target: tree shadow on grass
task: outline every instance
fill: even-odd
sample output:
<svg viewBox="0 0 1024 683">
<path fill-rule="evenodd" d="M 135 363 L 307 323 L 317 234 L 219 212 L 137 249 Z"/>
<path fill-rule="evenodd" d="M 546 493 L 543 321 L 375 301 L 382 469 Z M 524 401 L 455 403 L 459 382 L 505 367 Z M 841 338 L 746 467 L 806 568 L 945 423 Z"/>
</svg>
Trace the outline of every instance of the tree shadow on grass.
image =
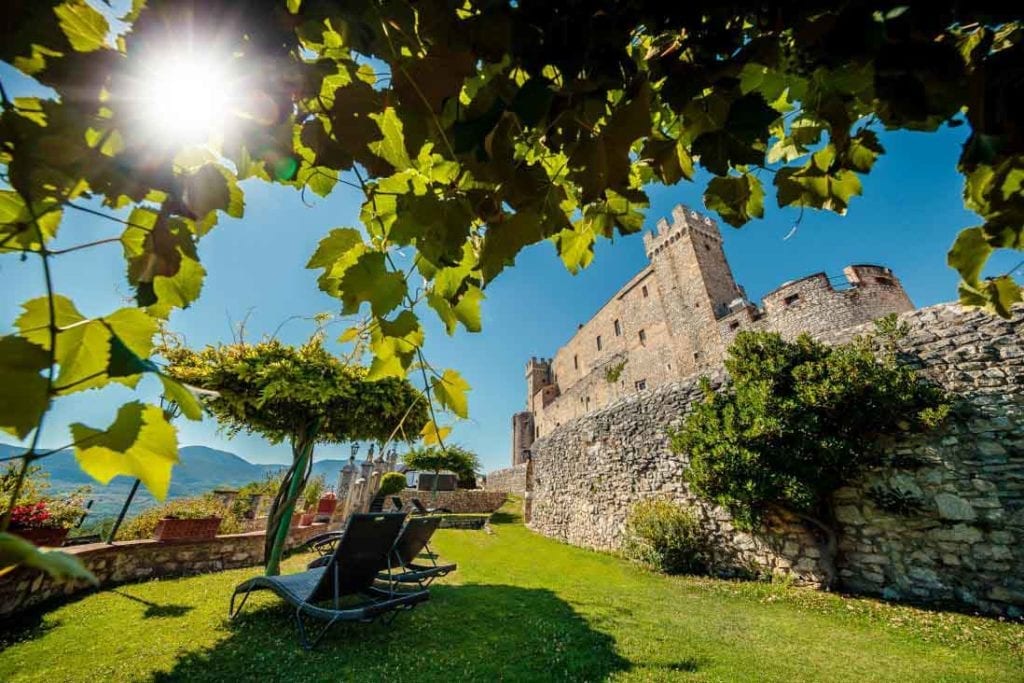
<svg viewBox="0 0 1024 683">
<path fill-rule="evenodd" d="M 138 597 L 119 589 L 111 589 L 109 592 L 139 603 L 146 605 L 146 609 L 142 617 L 146 619 L 153 618 L 180 617 L 183 616 L 193 609 L 193 606 L 168 604 L 170 605 L 163 605 Z"/>
<path fill-rule="evenodd" d="M 400 680 L 431 681 L 522 680 L 600 680 L 629 666 L 615 651 L 613 638 L 597 631 L 551 591 L 500 585 L 437 585 L 431 588 L 432 600 L 409 613 L 401 613 L 392 624 L 342 624 L 334 627 L 311 653 L 300 648 L 291 611 L 279 599 L 261 599 L 239 618 L 226 624 L 231 634 L 211 648 L 182 656 L 171 671 L 155 675 L 154 681 L 297 680 Z"/>
</svg>

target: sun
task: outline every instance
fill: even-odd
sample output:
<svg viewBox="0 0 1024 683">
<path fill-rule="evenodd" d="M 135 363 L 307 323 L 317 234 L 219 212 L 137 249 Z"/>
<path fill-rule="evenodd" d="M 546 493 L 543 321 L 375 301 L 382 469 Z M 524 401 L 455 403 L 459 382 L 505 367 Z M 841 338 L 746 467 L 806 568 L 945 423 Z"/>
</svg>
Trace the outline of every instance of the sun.
<svg viewBox="0 0 1024 683">
<path fill-rule="evenodd" d="M 140 122 L 148 134 L 156 137 L 158 142 L 176 146 L 206 143 L 221 136 L 234 114 L 235 105 L 240 95 L 237 78 L 229 66 L 231 59 L 217 53 L 183 52 L 154 55 L 145 66 L 134 97 Z"/>
</svg>

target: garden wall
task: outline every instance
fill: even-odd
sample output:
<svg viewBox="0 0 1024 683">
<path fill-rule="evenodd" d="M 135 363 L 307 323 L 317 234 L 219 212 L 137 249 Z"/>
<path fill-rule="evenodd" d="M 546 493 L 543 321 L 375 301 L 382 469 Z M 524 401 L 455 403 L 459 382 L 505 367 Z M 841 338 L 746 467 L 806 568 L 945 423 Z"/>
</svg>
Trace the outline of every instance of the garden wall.
<svg viewBox="0 0 1024 683">
<path fill-rule="evenodd" d="M 265 535 L 260 531 L 240 534 L 225 535 L 203 540 L 164 542 L 149 540 L 128 541 L 112 544 L 98 543 L 65 548 L 64 552 L 76 556 L 99 580 L 101 588 L 129 582 L 165 577 L 204 573 L 260 565 L 263 561 Z M 54 581 L 38 570 L 19 568 L 0 579 L 0 616 L 6 617 L 49 600 L 91 590 L 93 586 L 81 581 Z M 313 536 L 327 530 L 327 524 L 291 528 L 286 547 L 294 548 Z"/>
<path fill-rule="evenodd" d="M 491 491 L 499 491 L 516 494 L 521 496 L 525 493 L 526 489 L 527 463 L 523 462 L 509 468 L 494 471 L 487 474 L 486 483 L 486 490 Z"/>
<path fill-rule="evenodd" d="M 965 605 L 989 613 L 1022 616 L 1024 606 L 1024 307 L 1009 321 L 946 304 L 903 314 L 911 332 L 898 343 L 907 360 L 962 400 L 962 411 L 940 432 L 887 443 L 890 463 L 834 495 L 840 528 L 839 575 L 843 588 L 892 598 Z M 693 497 L 682 478 L 688 459 L 670 452 L 667 431 L 700 395 L 697 378 L 633 396 L 566 424 L 535 442 L 532 448 L 534 475 L 530 526 L 541 533 L 581 546 L 608 549 L 619 547 L 628 510 L 639 499 L 663 495 L 693 508 L 715 540 L 720 562 L 737 570 L 786 573 L 803 583 L 820 583 L 822 576 L 816 539 L 794 520 L 772 519 L 766 529 L 752 535 L 735 530 L 726 511 Z M 886 512 L 877 491 L 898 491 L 917 506 L 900 513 Z M 833 341 L 842 341 L 872 328 L 868 326 L 833 335 Z"/>
<path fill-rule="evenodd" d="M 502 506 L 507 496 L 506 492 L 477 489 L 459 489 L 454 491 L 439 491 L 435 494 L 429 491 L 403 491 L 397 494 L 403 501 L 403 509 L 410 510 L 412 498 L 418 498 L 427 508 L 446 508 L 453 513 L 492 513 Z"/>
</svg>

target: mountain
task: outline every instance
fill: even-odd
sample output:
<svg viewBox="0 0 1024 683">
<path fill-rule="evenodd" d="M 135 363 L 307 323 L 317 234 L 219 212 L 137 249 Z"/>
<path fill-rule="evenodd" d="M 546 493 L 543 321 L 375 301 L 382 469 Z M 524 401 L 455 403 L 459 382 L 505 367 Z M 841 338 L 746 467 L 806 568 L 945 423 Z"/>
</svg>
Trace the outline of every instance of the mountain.
<svg viewBox="0 0 1024 683">
<path fill-rule="evenodd" d="M 180 463 L 174 466 L 168 499 L 198 495 L 216 488 L 235 488 L 278 472 L 285 468 L 284 464 L 258 464 L 252 463 L 231 452 L 198 445 L 180 447 L 179 451 Z M 134 480 L 123 476 L 117 477 L 106 486 L 102 486 L 80 469 L 71 450 L 63 450 L 37 462 L 49 476 L 52 493 L 61 493 L 86 485 L 91 487 L 90 497 L 94 500 L 91 514 L 100 516 L 117 513 L 125 500 Z M 337 459 L 314 460 L 312 476 L 324 475 L 328 487 L 336 485 L 339 472 L 345 461 Z M 130 510 L 136 513 L 157 503 L 144 488 L 140 488 Z M 22 447 L 0 443 L 0 458 L 9 457 L 23 451 Z"/>
</svg>

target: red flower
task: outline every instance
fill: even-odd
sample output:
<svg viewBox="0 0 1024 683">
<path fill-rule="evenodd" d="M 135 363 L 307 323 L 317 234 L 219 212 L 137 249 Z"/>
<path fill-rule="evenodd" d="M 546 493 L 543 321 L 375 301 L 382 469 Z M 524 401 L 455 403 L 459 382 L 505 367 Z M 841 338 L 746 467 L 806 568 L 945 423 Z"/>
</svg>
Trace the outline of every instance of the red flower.
<svg viewBox="0 0 1024 683">
<path fill-rule="evenodd" d="M 51 517 L 44 500 L 34 504 L 18 505 L 13 508 L 11 514 L 11 527 L 15 529 L 20 528 L 31 528 L 45 526 L 45 522 Z"/>
</svg>

